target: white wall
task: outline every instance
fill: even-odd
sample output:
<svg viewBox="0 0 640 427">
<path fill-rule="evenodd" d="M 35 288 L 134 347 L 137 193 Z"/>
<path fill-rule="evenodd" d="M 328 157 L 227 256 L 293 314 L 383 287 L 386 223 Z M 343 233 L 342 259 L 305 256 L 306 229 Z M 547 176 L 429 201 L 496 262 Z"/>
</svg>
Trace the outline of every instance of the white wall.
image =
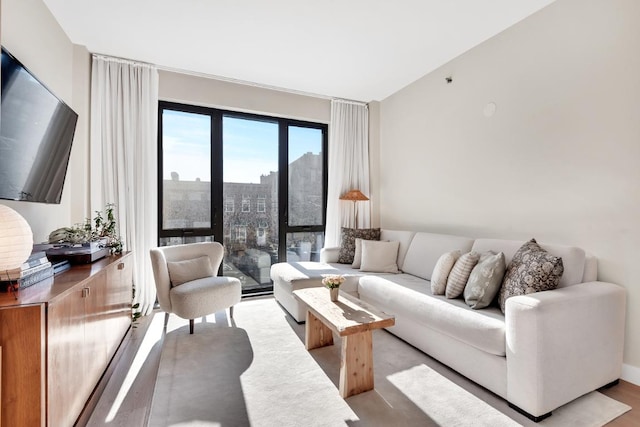
<svg viewBox="0 0 640 427">
<path fill-rule="evenodd" d="M 159 75 L 159 98 L 163 100 L 247 112 L 325 123 L 330 122 L 330 99 L 308 96 L 253 86 L 234 83 L 188 74 L 160 70 Z"/>
<path fill-rule="evenodd" d="M 60 98 L 73 107 L 76 112 L 82 117 L 83 112 L 78 110 L 73 103 L 72 89 L 73 67 L 73 45 L 41 0 L 2 0 L 1 34 L 2 44 Z M 60 205 L 50 205 L 38 203 L 2 201 L 0 203 L 8 205 L 23 215 L 30 225 L 34 234 L 34 241 L 38 242 L 45 241 L 51 231 L 57 228 L 71 225 L 71 206 L 76 194 L 72 194 L 71 182 L 79 178 L 74 175 L 77 163 L 83 161 L 76 154 L 80 144 L 74 142 L 72 156 Z"/>
<path fill-rule="evenodd" d="M 640 2 L 633 0 L 560 0 L 382 101 L 379 191 L 382 227 L 390 228 L 432 230 L 474 236 L 540 240 L 582 247 L 599 257 L 599 279 L 623 285 L 629 291 L 625 357 L 625 374 L 640 383 L 640 263 L 638 257 L 640 233 Z M 487 119 L 482 110 L 489 101 L 497 104 L 496 114 Z M 453 78 L 451 85 L 445 82 L 446 75 Z"/>
</svg>

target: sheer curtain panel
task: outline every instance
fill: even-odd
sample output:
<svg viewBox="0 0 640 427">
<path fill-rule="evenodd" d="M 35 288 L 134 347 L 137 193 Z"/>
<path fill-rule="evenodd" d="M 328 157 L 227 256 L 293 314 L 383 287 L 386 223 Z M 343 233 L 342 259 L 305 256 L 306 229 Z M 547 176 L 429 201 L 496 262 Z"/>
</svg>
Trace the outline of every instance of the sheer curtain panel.
<svg viewBox="0 0 640 427">
<path fill-rule="evenodd" d="M 142 314 L 150 314 L 156 298 L 149 253 L 150 248 L 157 246 L 157 138 L 158 74 L 155 66 L 109 57 L 94 55 L 92 60 L 91 99 L 91 201 L 92 211 L 103 210 L 106 203 L 115 203 L 119 232 L 123 239 L 125 249 L 133 252 L 134 283 L 136 288 L 135 302 L 139 302 Z"/>
<path fill-rule="evenodd" d="M 370 228 L 370 201 L 357 202 L 354 207 L 354 202 L 338 200 L 342 194 L 352 189 L 358 189 L 370 198 L 369 161 L 368 118 L 368 106 L 362 103 L 340 100 L 332 100 L 331 109 L 331 118 L 329 138 L 328 191 L 325 243 L 325 247 L 335 247 L 340 245 L 340 230 L 342 226 L 355 227 L 354 220 L 354 208 L 358 209 L 358 228 Z"/>
</svg>

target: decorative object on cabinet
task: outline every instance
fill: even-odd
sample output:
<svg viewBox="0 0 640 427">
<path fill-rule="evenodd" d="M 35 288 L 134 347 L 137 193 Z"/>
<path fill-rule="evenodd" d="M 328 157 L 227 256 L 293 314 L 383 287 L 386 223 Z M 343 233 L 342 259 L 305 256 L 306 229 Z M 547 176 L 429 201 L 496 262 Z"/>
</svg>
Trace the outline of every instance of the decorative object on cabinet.
<svg viewBox="0 0 640 427">
<path fill-rule="evenodd" d="M 66 259 L 75 264 L 95 262 L 111 253 L 118 254 L 122 252 L 122 240 L 117 232 L 114 211 L 115 205 L 111 203 L 106 205 L 104 213 L 96 210 L 96 215 L 93 220 L 87 218 L 84 224 L 77 224 L 71 227 L 65 227 L 54 230 L 49 236 L 49 243 L 56 246 L 47 249 L 47 255 L 54 261 Z"/>
<path fill-rule="evenodd" d="M 20 268 L 24 262 L 28 259 L 33 247 L 33 235 L 30 227 L 26 220 L 18 213 L 14 210 L 5 205 L 0 205 L 0 274 L 10 270 Z"/>
<path fill-rule="evenodd" d="M 28 260 L 33 248 L 33 235 L 30 227 L 26 220 L 17 212 L 5 205 L 0 205 L 0 281 L 2 289 L 5 290 L 16 292 L 22 282 L 26 280 L 25 269 L 29 269 L 28 265 L 24 268 L 24 264 Z M 34 279 L 34 275 L 30 275 L 31 279 Z"/>
</svg>

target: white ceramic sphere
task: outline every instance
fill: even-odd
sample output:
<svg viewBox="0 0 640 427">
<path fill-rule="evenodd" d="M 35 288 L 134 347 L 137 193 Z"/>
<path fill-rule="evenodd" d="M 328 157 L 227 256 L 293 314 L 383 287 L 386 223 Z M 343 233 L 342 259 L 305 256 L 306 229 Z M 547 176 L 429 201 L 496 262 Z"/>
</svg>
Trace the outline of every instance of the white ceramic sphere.
<svg viewBox="0 0 640 427">
<path fill-rule="evenodd" d="M 27 260 L 31 253 L 33 248 L 33 236 L 32 231 L 28 223 L 19 213 L 5 205 L 0 205 L 0 277 L 4 271 L 19 268 Z"/>
</svg>

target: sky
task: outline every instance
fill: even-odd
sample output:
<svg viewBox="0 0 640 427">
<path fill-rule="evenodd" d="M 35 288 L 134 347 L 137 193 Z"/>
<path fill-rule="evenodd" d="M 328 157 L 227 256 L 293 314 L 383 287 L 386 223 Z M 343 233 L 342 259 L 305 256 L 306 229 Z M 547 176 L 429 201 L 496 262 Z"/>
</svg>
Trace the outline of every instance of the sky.
<svg viewBox="0 0 640 427">
<path fill-rule="evenodd" d="M 260 175 L 267 175 L 272 171 L 278 171 L 278 125 L 275 123 L 224 116 L 223 121 L 223 161 L 224 167 L 223 176 L 224 182 L 260 183 Z M 199 177 L 202 181 L 211 181 L 210 162 L 210 117 L 205 115 L 168 110 L 163 110 L 163 179 L 171 179 L 171 172 L 178 172 L 180 180 L 192 181 Z M 322 145 L 321 130 L 296 127 L 289 127 L 289 160 L 293 161 L 307 152 L 320 153 Z"/>
</svg>

